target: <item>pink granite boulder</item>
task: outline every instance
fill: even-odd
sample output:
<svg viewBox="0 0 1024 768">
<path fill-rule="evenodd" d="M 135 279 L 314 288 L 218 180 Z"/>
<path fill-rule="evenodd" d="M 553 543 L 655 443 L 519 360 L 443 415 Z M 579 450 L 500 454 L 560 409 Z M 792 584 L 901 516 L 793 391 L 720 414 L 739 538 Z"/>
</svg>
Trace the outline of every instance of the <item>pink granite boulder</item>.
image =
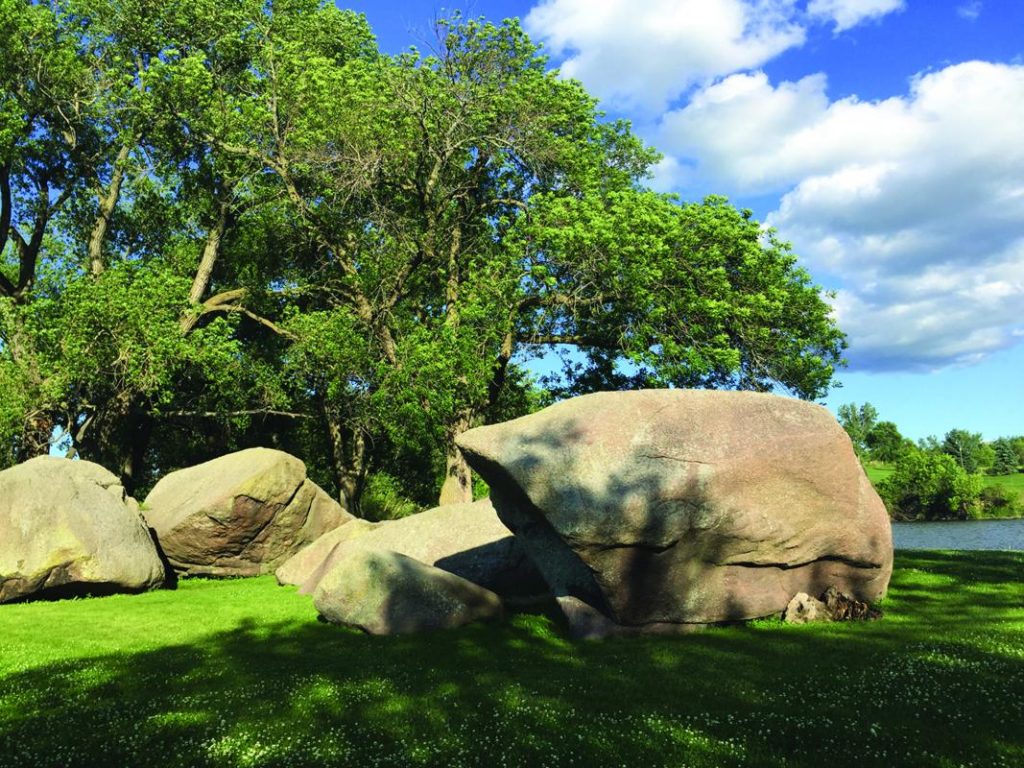
<svg viewBox="0 0 1024 768">
<path fill-rule="evenodd" d="M 862 470 L 849 439 L 831 414 L 821 406 L 768 394 L 713 391 L 651 390 L 595 394 L 564 401 L 537 413 L 506 423 L 470 430 L 457 440 L 470 465 L 488 481 L 499 517 L 513 531 L 545 577 L 576 635 L 597 636 L 627 632 L 674 632 L 700 625 L 781 614 L 795 593 L 819 594 L 830 585 L 860 600 L 875 601 L 885 594 L 892 568 L 891 526 L 886 510 Z"/>
</svg>

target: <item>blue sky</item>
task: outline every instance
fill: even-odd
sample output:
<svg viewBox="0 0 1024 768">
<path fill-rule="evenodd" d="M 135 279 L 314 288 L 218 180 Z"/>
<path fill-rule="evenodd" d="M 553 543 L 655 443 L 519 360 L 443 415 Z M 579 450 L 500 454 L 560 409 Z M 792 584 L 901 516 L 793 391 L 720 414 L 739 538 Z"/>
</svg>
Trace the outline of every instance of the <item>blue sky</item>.
<svg viewBox="0 0 1024 768">
<path fill-rule="evenodd" d="M 665 154 L 652 185 L 692 200 L 718 192 L 780 230 L 818 283 L 837 292 L 833 307 L 850 340 L 849 363 L 827 405 L 869 401 L 913 439 L 959 427 L 982 432 L 986 438 L 1024 433 L 1024 4 L 1019 0 L 472 0 L 452 3 L 354 0 L 338 4 L 365 13 L 384 51 L 395 52 L 428 39 L 431 20 L 452 10 L 492 19 L 519 16 L 532 37 L 543 44 L 563 73 L 581 80 L 611 116 L 631 118 L 638 133 Z"/>
</svg>

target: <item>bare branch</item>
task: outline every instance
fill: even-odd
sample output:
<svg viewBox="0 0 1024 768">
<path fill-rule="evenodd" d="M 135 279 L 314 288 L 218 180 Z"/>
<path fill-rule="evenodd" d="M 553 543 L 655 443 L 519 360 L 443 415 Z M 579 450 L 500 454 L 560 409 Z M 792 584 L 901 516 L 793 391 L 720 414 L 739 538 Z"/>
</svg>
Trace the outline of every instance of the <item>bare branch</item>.
<svg viewBox="0 0 1024 768">
<path fill-rule="evenodd" d="M 250 410 L 224 411 L 187 411 L 183 410 L 173 411 L 163 411 L 153 415 L 158 417 L 181 418 L 223 418 L 245 416 L 274 416 L 298 419 L 311 419 L 316 418 L 308 414 L 270 409 L 252 409 Z"/>
</svg>

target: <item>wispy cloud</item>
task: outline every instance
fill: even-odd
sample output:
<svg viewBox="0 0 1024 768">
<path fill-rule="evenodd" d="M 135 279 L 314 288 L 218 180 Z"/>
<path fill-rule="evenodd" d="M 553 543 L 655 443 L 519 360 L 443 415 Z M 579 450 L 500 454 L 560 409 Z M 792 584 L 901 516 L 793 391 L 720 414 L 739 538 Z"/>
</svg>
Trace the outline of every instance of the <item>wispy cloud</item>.
<svg viewBox="0 0 1024 768">
<path fill-rule="evenodd" d="M 956 11 L 959 16 L 970 21 L 974 21 L 980 16 L 983 6 L 982 0 L 970 0 L 957 7 Z"/>
<path fill-rule="evenodd" d="M 811 0 L 807 7 L 808 14 L 812 17 L 834 23 L 834 29 L 837 34 L 869 21 L 877 20 L 891 13 L 902 10 L 905 6 L 904 0 Z"/>
</svg>

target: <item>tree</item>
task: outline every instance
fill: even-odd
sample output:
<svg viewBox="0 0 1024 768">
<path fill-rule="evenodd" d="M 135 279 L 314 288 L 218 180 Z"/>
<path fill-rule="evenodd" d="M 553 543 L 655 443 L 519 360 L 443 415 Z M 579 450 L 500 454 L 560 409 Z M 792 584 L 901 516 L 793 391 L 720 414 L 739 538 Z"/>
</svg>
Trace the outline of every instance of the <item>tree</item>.
<svg viewBox="0 0 1024 768">
<path fill-rule="evenodd" d="M 624 123 L 606 121 L 580 84 L 558 77 L 514 20 L 498 25 L 455 18 L 440 23 L 432 55 L 380 56 L 364 18 L 317 0 L 141 3 L 106 0 L 65 0 L 44 6 L 0 0 L 19 42 L 3 66 L 5 94 L 5 149 L 18 194 L 9 195 L 21 241 L 6 246 L 0 286 L 0 386 L 10 393 L 0 414 L 12 458 L 25 455 L 31 419 L 37 444 L 59 426 L 80 453 L 118 469 L 126 483 L 145 484 L 154 472 L 246 444 L 272 444 L 300 453 L 314 474 L 355 510 L 370 471 L 404 467 L 405 493 L 422 501 L 440 485 L 446 502 L 470 497 L 470 474 L 454 438 L 475 424 L 516 415 L 550 397 L 603 389 L 648 386 L 724 387 L 765 391 L 780 387 L 807 399 L 825 393 L 846 344 L 819 289 L 776 235 L 717 196 L 689 204 L 644 188 L 656 155 Z M 575 349 L 564 371 L 537 397 L 522 364 L 552 349 Z M 59 82 L 22 94 L 53 39 L 60 41 Z M 38 112 L 51 121 L 27 132 L 18 120 Z M 56 180 L 39 192 L 40 167 Z M 68 143 L 65 112 L 78 139 Z"/>
<path fill-rule="evenodd" d="M 889 421 L 882 421 L 874 425 L 867 433 L 865 437 L 865 444 L 870 453 L 872 459 L 885 462 L 895 462 L 909 447 L 913 447 L 912 443 L 903 437 L 894 423 Z"/>
<path fill-rule="evenodd" d="M 1024 436 L 1015 436 L 1008 439 L 1016 455 L 1017 459 L 1016 465 L 1020 468 L 1024 468 Z"/>
<path fill-rule="evenodd" d="M 878 416 L 877 409 L 870 403 L 865 403 L 859 407 L 856 403 L 849 403 L 840 406 L 838 410 L 838 420 L 851 439 L 854 449 L 858 456 L 862 457 L 868 452 L 867 435 L 876 427 Z"/>
<path fill-rule="evenodd" d="M 1007 475 L 1016 473 L 1020 465 L 1019 459 L 1012 440 L 1009 438 L 999 438 L 991 443 L 994 459 L 990 468 L 990 473 L 994 475 Z"/>
<path fill-rule="evenodd" d="M 942 452 L 952 457 L 963 470 L 969 473 L 976 473 L 983 465 L 986 457 L 983 450 L 984 444 L 980 433 L 973 433 L 960 429 L 952 429 L 945 435 L 941 445 Z"/>
<path fill-rule="evenodd" d="M 965 519 L 976 516 L 980 509 L 981 482 L 979 477 L 969 474 L 949 455 L 912 449 L 902 455 L 896 463 L 893 474 L 879 484 L 879 492 L 893 518 L 907 520 Z"/>
</svg>

